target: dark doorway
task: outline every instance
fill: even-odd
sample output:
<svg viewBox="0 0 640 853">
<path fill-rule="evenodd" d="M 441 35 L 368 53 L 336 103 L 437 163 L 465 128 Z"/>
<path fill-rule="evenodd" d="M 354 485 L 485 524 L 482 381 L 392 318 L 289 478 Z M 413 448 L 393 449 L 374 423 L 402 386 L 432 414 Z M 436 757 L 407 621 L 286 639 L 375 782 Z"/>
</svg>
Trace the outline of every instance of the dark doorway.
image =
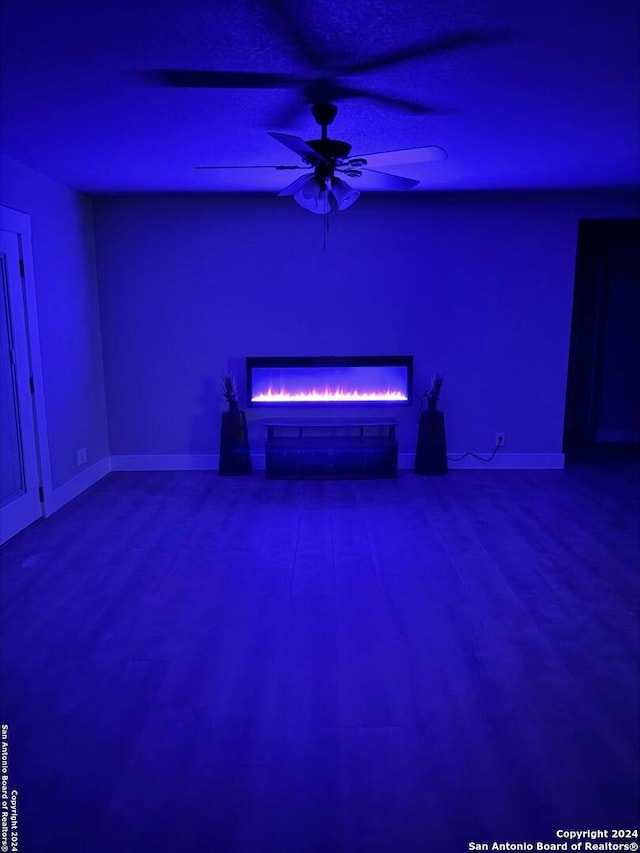
<svg viewBox="0 0 640 853">
<path fill-rule="evenodd" d="M 637 456 L 640 448 L 640 398 L 638 376 L 640 361 L 640 219 L 627 220 L 583 220 L 579 224 L 563 448 L 568 461 L 588 459 Z"/>
</svg>

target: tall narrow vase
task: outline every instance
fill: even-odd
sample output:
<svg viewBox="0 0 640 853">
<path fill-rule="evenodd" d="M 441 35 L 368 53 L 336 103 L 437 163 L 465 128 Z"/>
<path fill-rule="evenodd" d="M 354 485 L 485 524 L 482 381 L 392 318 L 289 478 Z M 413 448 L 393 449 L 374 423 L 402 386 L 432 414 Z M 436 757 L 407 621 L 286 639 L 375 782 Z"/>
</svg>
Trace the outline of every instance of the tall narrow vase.
<svg viewBox="0 0 640 853">
<path fill-rule="evenodd" d="M 219 463 L 218 474 L 223 475 L 235 475 L 250 474 L 252 469 L 245 412 L 233 407 L 228 411 L 223 413 L 221 427 Z"/>
<path fill-rule="evenodd" d="M 414 470 L 416 474 L 425 475 L 444 475 L 448 473 L 444 413 L 430 406 L 427 410 L 422 412 L 420 418 Z"/>
</svg>

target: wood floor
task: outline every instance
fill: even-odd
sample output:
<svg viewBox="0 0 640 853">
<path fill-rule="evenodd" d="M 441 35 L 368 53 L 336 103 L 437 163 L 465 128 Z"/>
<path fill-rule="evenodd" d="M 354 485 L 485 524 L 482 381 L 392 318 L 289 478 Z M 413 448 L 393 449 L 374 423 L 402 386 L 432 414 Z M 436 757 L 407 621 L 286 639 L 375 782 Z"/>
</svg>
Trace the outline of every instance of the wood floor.
<svg viewBox="0 0 640 853">
<path fill-rule="evenodd" d="M 624 828 L 639 824 L 639 763 L 638 471 L 621 462 L 556 471 L 456 471 L 437 479 L 405 473 L 390 481 L 268 482 L 261 474 L 224 479 L 211 472 L 114 473 L 49 519 L 20 534 L 1 550 L 2 722 L 9 725 L 10 788 L 17 788 L 23 853 L 89 853 L 163 851 L 218 853 L 377 851 L 447 853 L 469 850 L 469 842 L 556 840 L 557 829 Z"/>
</svg>

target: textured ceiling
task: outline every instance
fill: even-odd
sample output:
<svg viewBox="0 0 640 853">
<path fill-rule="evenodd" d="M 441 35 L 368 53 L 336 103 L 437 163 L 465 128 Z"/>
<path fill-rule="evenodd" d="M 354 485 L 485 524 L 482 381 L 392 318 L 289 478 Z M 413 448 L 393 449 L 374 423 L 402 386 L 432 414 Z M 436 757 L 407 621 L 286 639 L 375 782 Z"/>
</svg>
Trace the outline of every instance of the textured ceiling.
<svg viewBox="0 0 640 853">
<path fill-rule="evenodd" d="M 265 133 L 269 129 L 314 138 L 318 129 L 296 89 L 169 89 L 145 85 L 139 72 L 158 68 L 293 73 L 314 77 L 320 67 L 352 65 L 460 30 L 483 30 L 497 35 L 485 43 L 411 59 L 336 79 L 349 87 L 420 102 L 442 111 L 418 115 L 363 96 L 343 99 L 329 135 L 351 142 L 353 155 L 433 144 L 446 148 L 447 161 L 385 169 L 421 180 L 414 192 L 437 190 L 640 186 L 640 4 L 635 0 L 539 0 L 533 4 L 506 0 L 344 0 L 340 4 L 323 0 L 208 0 L 111 0 L 105 4 L 84 0 L 4 0 L 2 7 L 0 148 L 8 157 L 86 192 L 153 191 L 279 191 L 297 175 L 267 168 L 196 171 L 195 165 L 264 166 L 298 164 L 297 156 Z"/>
</svg>

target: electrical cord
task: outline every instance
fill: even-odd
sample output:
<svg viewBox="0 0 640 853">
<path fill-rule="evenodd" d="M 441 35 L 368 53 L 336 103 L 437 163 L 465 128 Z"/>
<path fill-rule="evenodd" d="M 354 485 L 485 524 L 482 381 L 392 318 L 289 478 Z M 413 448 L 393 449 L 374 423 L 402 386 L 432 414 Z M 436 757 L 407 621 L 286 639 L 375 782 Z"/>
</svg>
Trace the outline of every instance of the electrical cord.
<svg viewBox="0 0 640 853">
<path fill-rule="evenodd" d="M 489 457 L 483 457 L 473 452 L 466 452 L 459 457 L 455 457 L 447 456 L 447 460 L 451 462 L 458 462 L 464 459 L 469 456 L 484 462 L 491 462 L 496 455 L 498 451 L 503 445 L 502 440 L 499 443 L 495 445 L 494 451 L 492 453 Z"/>
</svg>

